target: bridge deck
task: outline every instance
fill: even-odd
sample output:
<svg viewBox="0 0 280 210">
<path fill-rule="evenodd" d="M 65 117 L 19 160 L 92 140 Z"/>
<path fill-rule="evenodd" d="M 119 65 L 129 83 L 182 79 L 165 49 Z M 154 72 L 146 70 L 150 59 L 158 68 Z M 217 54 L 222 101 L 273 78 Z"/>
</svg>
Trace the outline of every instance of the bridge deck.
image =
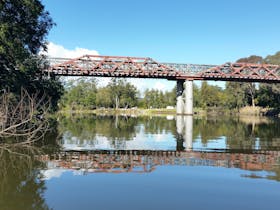
<svg viewBox="0 0 280 210">
<path fill-rule="evenodd" d="M 234 63 L 228 63 L 219 66 L 215 65 L 191 64 L 165 63 L 159 63 L 150 58 L 131 57 L 107 56 L 86 55 L 81 57 L 72 59 L 66 58 L 49 58 L 50 67 L 44 71 L 47 74 L 51 74 L 63 76 L 84 76 L 107 77 L 123 77 L 146 78 L 154 78 L 174 80 L 186 79 L 193 80 L 210 80 L 229 81 L 252 82 L 280 82 L 280 65 L 260 64 Z"/>
</svg>

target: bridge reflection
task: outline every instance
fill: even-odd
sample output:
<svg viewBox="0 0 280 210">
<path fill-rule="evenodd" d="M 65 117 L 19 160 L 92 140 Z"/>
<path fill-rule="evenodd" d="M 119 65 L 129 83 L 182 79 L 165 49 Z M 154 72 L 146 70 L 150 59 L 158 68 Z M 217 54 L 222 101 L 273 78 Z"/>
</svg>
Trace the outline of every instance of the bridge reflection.
<svg viewBox="0 0 280 210">
<path fill-rule="evenodd" d="M 54 154 L 37 156 L 37 159 L 47 164 L 48 169 L 65 169 L 80 170 L 83 174 L 90 173 L 123 173 L 127 172 L 142 173 L 146 173 L 154 171 L 159 166 L 169 165 L 180 166 L 210 166 L 232 168 L 237 168 L 254 171 L 259 170 L 273 171 L 275 168 L 279 168 L 280 164 L 280 151 L 231 151 L 231 152 L 224 150 L 205 152 L 206 151 L 155 151 L 125 150 L 113 151 L 97 150 L 95 151 L 67 151 Z"/>
</svg>

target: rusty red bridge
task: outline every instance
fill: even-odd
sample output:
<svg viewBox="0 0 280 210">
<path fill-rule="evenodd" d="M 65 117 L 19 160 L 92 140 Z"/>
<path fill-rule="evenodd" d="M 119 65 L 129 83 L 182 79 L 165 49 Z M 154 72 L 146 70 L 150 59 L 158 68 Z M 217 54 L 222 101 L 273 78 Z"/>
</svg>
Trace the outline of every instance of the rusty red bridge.
<svg viewBox="0 0 280 210">
<path fill-rule="evenodd" d="M 82 76 L 105 77 L 147 78 L 175 80 L 177 81 L 177 114 L 184 114 L 191 115 L 193 112 L 193 80 L 204 80 L 227 81 L 250 82 L 280 83 L 280 65 L 262 64 L 240 63 L 228 63 L 221 65 L 182 64 L 174 63 L 160 63 L 150 58 L 134 57 L 109 56 L 89 55 L 85 55 L 80 57 L 72 59 L 66 58 L 49 58 L 50 66 L 48 69 L 44 70 L 46 74 L 50 75 L 69 76 Z"/>
</svg>

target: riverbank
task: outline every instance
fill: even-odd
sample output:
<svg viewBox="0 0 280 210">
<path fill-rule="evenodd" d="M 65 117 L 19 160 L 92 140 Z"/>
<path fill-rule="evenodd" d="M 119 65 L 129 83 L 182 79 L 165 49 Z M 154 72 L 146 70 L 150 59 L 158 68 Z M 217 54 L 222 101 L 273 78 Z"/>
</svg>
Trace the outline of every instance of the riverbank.
<svg viewBox="0 0 280 210">
<path fill-rule="evenodd" d="M 231 116 L 267 116 L 280 117 L 280 111 L 279 109 L 275 109 L 258 107 L 251 107 L 247 106 L 240 109 L 239 110 L 235 109 L 230 109 L 232 110 L 227 109 L 214 107 L 210 107 L 205 109 L 199 108 L 194 108 L 194 115 L 201 116 L 209 116 L 207 115 L 214 116 L 222 115 Z M 86 110 L 82 109 L 76 110 L 60 110 L 59 113 L 62 113 L 67 115 L 70 114 L 87 114 L 108 115 L 133 115 L 137 116 L 166 115 L 176 115 L 176 109 L 144 109 L 140 108 L 124 109 L 111 109 L 101 108 L 103 109 Z"/>
</svg>

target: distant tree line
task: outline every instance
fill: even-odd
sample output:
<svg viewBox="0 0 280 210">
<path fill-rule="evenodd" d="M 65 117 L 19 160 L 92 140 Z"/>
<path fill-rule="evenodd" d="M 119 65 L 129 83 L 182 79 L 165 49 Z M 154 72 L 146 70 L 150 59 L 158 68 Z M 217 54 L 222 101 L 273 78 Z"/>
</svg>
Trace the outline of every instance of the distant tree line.
<svg viewBox="0 0 280 210">
<path fill-rule="evenodd" d="M 130 108 L 134 107 L 149 108 L 165 108 L 168 106 L 176 106 L 176 86 L 170 91 L 165 92 L 155 89 L 148 89 L 141 95 L 135 86 L 124 79 L 119 79 L 113 78 L 106 87 L 102 87 L 98 88 L 97 83 L 95 79 L 81 79 L 67 83 L 66 87 L 66 91 L 60 103 L 61 107 L 72 109 L 85 109 L 108 108 Z M 239 109 L 245 106 L 255 106 L 275 108 L 280 108 L 280 84 L 254 83 L 227 82 L 224 88 L 208 84 L 206 81 L 202 81 L 201 86 L 194 84 L 194 107 L 202 108 L 215 107 L 219 107 L 229 109 Z M 271 55 L 264 58 L 255 55 L 237 60 L 237 62 L 256 63 L 267 63 L 280 65 L 280 52 L 278 52 L 274 55 Z"/>
<path fill-rule="evenodd" d="M 108 108 L 130 108 L 134 107 L 153 108 L 164 108 L 167 106 L 173 106 L 176 99 L 176 95 L 175 90 L 169 92 L 165 92 L 157 90 L 146 90 L 144 93 L 144 97 L 142 97 L 138 89 L 132 84 L 123 79 L 112 78 L 108 85 L 104 87 L 98 87 L 97 81 L 94 79 L 88 79 L 80 78 L 74 81 L 66 82 L 65 89 L 65 93 L 60 102 L 60 107 L 72 110 L 79 109 L 85 109 Z"/>
</svg>

